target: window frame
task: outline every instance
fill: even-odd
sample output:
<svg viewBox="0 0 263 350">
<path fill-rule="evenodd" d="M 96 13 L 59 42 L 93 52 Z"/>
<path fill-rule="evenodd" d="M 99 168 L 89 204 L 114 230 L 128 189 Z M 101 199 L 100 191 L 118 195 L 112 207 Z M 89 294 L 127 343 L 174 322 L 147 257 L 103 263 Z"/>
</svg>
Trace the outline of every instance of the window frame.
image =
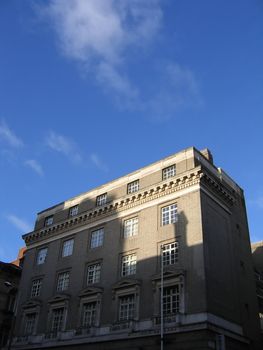
<svg viewBox="0 0 263 350">
<path fill-rule="evenodd" d="M 32 279 L 30 294 L 30 298 L 35 298 L 40 296 L 41 295 L 41 291 L 43 282 L 43 278 L 37 278 L 33 280 Z"/>
<path fill-rule="evenodd" d="M 45 227 L 49 227 L 49 226 L 53 225 L 54 221 L 54 215 L 50 215 L 46 217 L 45 216 L 44 225 Z"/>
<path fill-rule="evenodd" d="M 103 246 L 104 238 L 104 227 L 101 227 L 91 231 L 90 236 L 90 241 L 89 248 L 91 249 L 95 249 Z M 94 235 L 97 234 L 98 236 L 98 238 L 95 238 Z"/>
<path fill-rule="evenodd" d="M 137 256 L 136 252 L 131 252 L 133 253 L 126 254 L 121 256 L 121 267 L 120 271 L 121 277 L 125 277 L 129 276 L 136 275 L 137 271 Z M 134 258 L 135 256 L 135 260 Z"/>
<path fill-rule="evenodd" d="M 138 178 L 137 180 L 135 180 L 127 184 L 127 194 L 131 194 L 139 191 L 140 189 L 140 183 Z"/>
<path fill-rule="evenodd" d="M 179 260 L 179 242 L 177 241 L 172 241 L 174 242 L 163 243 L 161 246 L 161 254 L 162 252 L 161 258 L 160 260 L 164 267 L 165 267 L 177 264 Z M 174 246 L 174 247 L 172 246 L 173 244 Z"/>
<path fill-rule="evenodd" d="M 107 202 L 107 198 L 108 196 L 106 191 L 105 193 L 101 194 L 96 197 L 96 206 L 99 206 L 97 207 L 105 205 Z"/>
<path fill-rule="evenodd" d="M 173 164 L 169 166 L 164 168 L 163 170 L 162 168 L 162 179 L 163 181 L 173 177 L 176 176 L 176 164 Z"/>
<path fill-rule="evenodd" d="M 67 216 L 71 217 L 75 217 L 74 216 L 78 215 L 79 211 L 79 205 L 77 205 L 79 204 L 75 205 L 69 208 L 69 215 Z"/>
<path fill-rule="evenodd" d="M 163 309 L 164 317 L 167 317 L 178 314 L 180 311 L 181 307 L 180 302 L 181 304 L 181 296 L 180 285 L 178 284 L 173 284 L 175 285 L 165 286 L 163 289 Z M 171 292 L 174 288 L 175 292 L 171 293 Z M 169 295 L 168 293 L 166 294 L 167 291 L 170 291 Z M 171 312 L 167 312 L 167 310 L 173 311 Z M 174 305 L 173 305 L 175 302 L 175 308 Z M 165 299 L 167 300 L 165 303 Z"/>
<path fill-rule="evenodd" d="M 101 278 L 101 270 L 102 266 L 101 262 L 97 262 L 99 261 L 91 263 L 87 266 L 86 279 L 86 286 L 88 286 L 96 284 L 100 282 Z"/>
<path fill-rule="evenodd" d="M 161 226 L 167 226 L 165 225 L 175 224 L 177 221 L 178 223 L 178 207 L 176 202 L 174 202 L 172 203 L 161 207 Z M 168 214 L 164 213 L 165 210 Z M 172 208 L 173 207 L 175 208 Z"/>
<path fill-rule="evenodd" d="M 28 336 L 35 334 L 37 321 L 38 317 L 38 313 L 34 310 L 35 311 L 27 312 L 24 316 L 23 325 L 24 323 L 23 331 L 23 335 Z M 33 323 L 32 320 L 29 320 L 29 316 L 30 316 L 34 314 Z M 28 331 L 28 328 L 30 328 L 30 331 Z M 27 326 L 30 324 L 30 327 Z"/>
<path fill-rule="evenodd" d="M 61 256 L 62 258 L 71 256 L 72 254 L 73 256 L 73 252 L 75 241 L 74 243 L 74 238 L 70 238 L 68 239 L 63 241 L 62 244 Z M 66 245 L 68 242 L 72 242 L 72 246 L 67 247 Z"/>
<path fill-rule="evenodd" d="M 125 239 L 133 237 L 138 235 L 139 229 L 139 220 L 138 216 L 133 216 L 135 217 L 128 218 L 123 221 L 123 238 Z M 129 225 L 129 222 L 131 222 L 131 225 Z M 136 222 L 134 221 L 137 220 Z"/>
<path fill-rule="evenodd" d="M 120 322 L 124 322 L 131 321 L 136 319 L 137 307 L 136 298 L 136 294 L 134 293 L 130 293 L 132 294 L 128 294 L 120 295 L 118 298 L 118 321 Z M 130 298 L 132 298 L 132 302 L 129 303 L 129 299 L 128 301 L 126 300 Z"/>
<path fill-rule="evenodd" d="M 68 271 L 62 271 L 57 274 L 56 292 L 58 293 L 63 292 L 69 289 L 70 279 L 70 271 L 66 270 Z M 62 277 L 63 276 L 65 277 Z"/>
<path fill-rule="evenodd" d="M 41 265 L 45 263 L 46 263 L 48 252 L 48 247 L 43 247 L 37 250 L 36 262 L 36 265 Z M 45 251 L 45 254 L 42 253 Z M 42 260 L 43 258 L 43 262 Z"/>
</svg>

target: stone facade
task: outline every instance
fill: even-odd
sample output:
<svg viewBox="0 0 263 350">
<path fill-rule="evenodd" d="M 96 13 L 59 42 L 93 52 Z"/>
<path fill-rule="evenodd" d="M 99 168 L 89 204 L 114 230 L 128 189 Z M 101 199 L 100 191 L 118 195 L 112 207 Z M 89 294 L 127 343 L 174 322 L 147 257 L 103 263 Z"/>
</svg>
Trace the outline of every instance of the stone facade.
<svg viewBox="0 0 263 350">
<path fill-rule="evenodd" d="M 211 153 L 207 150 L 199 151 L 194 148 L 189 148 L 178 153 L 102 186 L 38 213 L 34 231 L 23 236 L 27 247 L 21 283 L 20 304 L 13 348 L 28 349 L 54 349 L 60 347 L 67 349 L 160 349 L 161 307 L 161 295 L 163 291 L 164 349 L 260 349 L 259 340 L 260 335 L 257 304 L 244 197 L 242 189 L 221 169 L 214 166 Z M 161 275 L 161 265 L 163 265 L 163 285 Z"/>
<path fill-rule="evenodd" d="M 252 255 L 254 266 L 255 272 L 256 288 L 258 300 L 259 309 L 259 313 L 261 326 L 262 340 L 263 338 L 263 241 L 259 241 L 261 242 L 256 242 L 251 244 Z"/>
</svg>

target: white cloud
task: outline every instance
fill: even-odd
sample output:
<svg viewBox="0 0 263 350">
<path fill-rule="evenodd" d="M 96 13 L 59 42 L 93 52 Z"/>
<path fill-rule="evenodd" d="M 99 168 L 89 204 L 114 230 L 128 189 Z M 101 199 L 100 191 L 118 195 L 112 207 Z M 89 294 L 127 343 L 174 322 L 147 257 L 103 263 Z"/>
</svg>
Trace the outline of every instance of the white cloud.
<svg viewBox="0 0 263 350">
<path fill-rule="evenodd" d="M 55 133 L 54 131 L 50 131 L 46 139 L 46 143 L 51 149 L 55 151 L 63 154 L 69 159 L 75 163 L 80 163 L 82 160 L 82 158 L 79 152 L 78 152 L 76 144 L 73 141 L 66 137 L 62 135 Z"/>
<path fill-rule="evenodd" d="M 23 146 L 23 141 L 19 138 L 16 135 L 9 127 L 5 122 L 3 119 L 0 123 L 0 138 L 10 146 L 15 148 L 19 148 Z"/>
<path fill-rule="evenodd" d="M 34 171 L 40 176 L 43 176 L 44 174 L 41 164 L 37 161 L 33 159 L 29 159 L 31 160 L 26 160 L 24 164 L 29 167 Z"/>
<path fill-rule="evenodd" d="M 151 41 L 155 38 L 160 27 L 162 16 L 162 12 L 159 3 L 160 0 L 131 0 L 127 1 L 119 0 L 98 0 L 94 1 L 82 0 L 51 0 L 48 4 L 40 7 L 40 13 L 50 20 L 57 34 L 60 48 L 67 57 L 81 63 L 87 72 L 95 72 L 98 81 L 119 95 L 124 97 L 133 99 L 137 92 L 128 79 L 122 74 L 121 69 L 128 57 L 132 57 L 131 53 L 127 54 L 127 50 L 133 49 L 144 48 Z"/>
<path fill-rule="evenodd" d="M 26 233 L 32 230 L 32 226 L 24 220 L 20 218 L 15 215 L 11 214 L 10 214 L 6 217 L 9 222 L 10 222 L 17 228 L 23 232 L 21 233 Z"/>
<path fill-rule="evenodd" d="M 109 171 L 107 166 L 100 158 L 96 153 L 92 153 L 90 156 L 90 158 L 94 165 L 99 169 L 105 172 Z"/>
</svg>

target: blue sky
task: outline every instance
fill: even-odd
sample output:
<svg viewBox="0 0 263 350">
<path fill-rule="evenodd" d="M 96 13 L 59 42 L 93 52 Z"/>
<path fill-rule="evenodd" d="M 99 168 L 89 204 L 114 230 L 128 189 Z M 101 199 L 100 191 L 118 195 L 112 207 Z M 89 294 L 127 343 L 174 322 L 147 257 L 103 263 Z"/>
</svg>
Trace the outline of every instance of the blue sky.
<svg viewBox="0 0 263 350">
<path fill-rule="evenodd" d="M 245 190 L 250 231 L 252 241 L 262 240 L 263 188 L 261 177 L 263 170 L 262 144 L 263 112 L 263 1 L 259 0 L 128 0 L 67 0 L 39 1 L 1 0 L 0 5 L 0 158 L 1 181 L 0 186 L 0 260 L 9 261 L 15 258 L 19 247 L 24 246 L 20 235 L 32 229 L 37 212 L 190 146 L 202 149 L 207 147 L 212 151 L 216 165 L 221 167 Z"/>
</svg>

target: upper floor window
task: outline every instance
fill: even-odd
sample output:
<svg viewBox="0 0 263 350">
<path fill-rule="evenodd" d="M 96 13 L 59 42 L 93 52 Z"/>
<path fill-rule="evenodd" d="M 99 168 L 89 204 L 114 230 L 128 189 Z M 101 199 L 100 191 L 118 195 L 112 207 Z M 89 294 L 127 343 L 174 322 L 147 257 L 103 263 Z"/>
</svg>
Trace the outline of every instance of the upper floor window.
<svg viewBox="0 0 263 350">
<path fill-rule="evenodd" d="M 40 295 L 42 284 L 42 279 L 37 279 L 32 282 L 31 293 L 31 297 L 36 297 Z"/>
<path fill-rule="evenodd" d="M 132 275 L 136 273 L 136 268 L 137 258 L 136 254 L 130 254 L 132 255 L 123 256 L 121 262 L 121 276 L 125 276 Z"/>
<path fill-rule="evenodd" d="M 49 248 L 43 248 L 39 250 L 37 256 L 37 265 L 39 265 L 45 263 L 47 255 L 48 249 Z"/>
<path fill-rule="evenodd" d="M 135 295 L 133 294 L 129 294 L 131 295 L 120 296 L 119 299 L 119 321 L 125 321 L 134 319 L 135 315 Z"/>
<path fill-rule="evenodd" d="M 69 273 L 68 271 L 66 272 L 61 273 L 58 275 L 57 286 L 57 291 L 63 291 L 68 289 L 69 283 Z"/>
<path fill-rule="evenodd" d="M 124 229 L 123 234 L 124 238 L 130 237 L 138 234 L 138 217 L 135 217 L 124 221 Z"/>
<path fill-rule="evenodd" d="M 175 203 L 168 206 L 162 208 L 162 223 L 163 227 L 165 225 L 171 224 L 177 222 L 177 206 Z"/>
<path fill-rule="evenodd" d="M 102 194 L 98 196 L 97 195 L 96 201 L 96 205 L 99 206 L 105 205 L 107 201 L 107 193 L 103 193 L 105 194 Z"/>
<path fill-rule="evenodd" d="M 72 217 L 77 215 L 78 214 L 79 206 L 77 205 L 74 206 L 69 209 L 69 216 Z"/>
<path fill-rule="evenodd" d="M 165 287 L 163 290 L 163 312 L 165 316 L 166 316 L 177 313 L 179 312 L 180 304 L 180 296 L 179 285 L 174 285 L 176 286 Z"/>
<path fill-rule="evenodd" d="M 88 302 L 83 304 L 82 311 L 82 318 L 81 323 L 82 327 L 86 328 L 91 326 L 95 325 L 96 321 L 96 317 L 97 313 L 98 303 L 95 301 L 91 302 Z"/>
<path fill-rule="evenodd" d="M 133 193 L 139 191 L 139 180 L 135 180 L 137 181 L 134 181 L 128 184 L 127 187 L 127 192 L 128 194 Z"/>
<path fill-rule="evenodd" d="M 49 226 L 53 224 L 53 215 L 46 217 L 45 220 L 45 226 Z"/>
<path fill-rule="evenodd" d="M 175 165 L 175 164 L 168 167 L 163 169 L 162 174 L 163 180 L 165 180 L 172 177 L 176 175 L 176 167 Z"/>
<path fill-rule="evenodd" d="M 31 335 L 33 334 L 35 330 L 36 318 L 37 314 L 34 312 L 32 313 L 27 313 L 25 316 L 24 331 L 24 335 Z"/>
<path fill-rule="evenodd" d="M 52 310 L 51 319 L 51 331 L 55 333 L 59 331 L 63 330 L 64 324 L 64 307 L 60 307 Z"/>
<path fill-rule="evenodd" d="M 73 251 L 74 241 L 74 239 L 69 239 L 71 240 L 64 241 L 62 251 L 62 257 L 66 257 L 72 255 Z"/>
<path fill-rule="evenodd" d="M 101 229 L 96 230 L 91 233 L 91 239 L 90 246 L 91 248 L 95 248 L 101 246 L 102 246 L 103 242 L 104 232 L 104 228 L 99 228 Z"/>
<path fill-rule="evenodd" d="M 96 263 L 98 264 L 95 264 L 88 266 L 87 275 L 87 282 L 88 286 L 90 284 L 98 283 L 100 281 L 100 277 L 101 267 L 100 263 Z"/>
<path fill-rule="evenodd" d="M 174 263 L 178 262 L 178 242 L 174 242 L 172 243 L 166 244 L 162 246 L 162 254 L 163 264 L 164 266 L 176 264 Z"/>
</svg>

